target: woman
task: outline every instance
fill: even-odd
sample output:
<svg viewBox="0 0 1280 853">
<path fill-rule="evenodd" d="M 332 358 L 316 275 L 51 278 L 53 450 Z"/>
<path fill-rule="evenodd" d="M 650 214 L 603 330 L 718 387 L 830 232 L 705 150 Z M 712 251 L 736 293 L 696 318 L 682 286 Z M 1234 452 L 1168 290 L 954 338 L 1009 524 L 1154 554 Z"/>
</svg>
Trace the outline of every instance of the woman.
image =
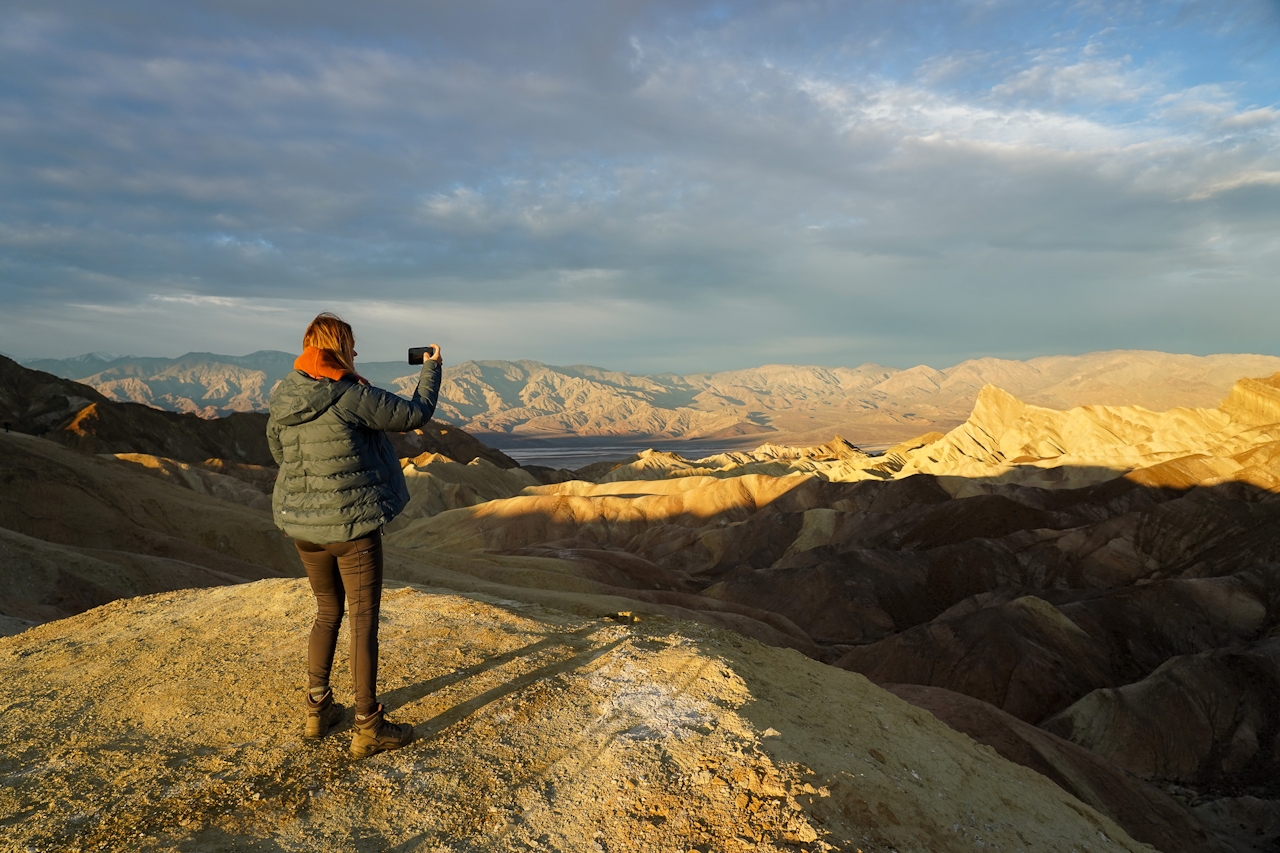
<svg viewBox="0 0 1280 853">
<path fill-rule="evenodd" d="M 405 746 L 412 738 L 412 726 L 390 723 L 376 696 L 379 612 L 383 570 L 381 528 L 403 509 L 409 497 L 396 453 L 385 433 L 425 428 L 435 409 L 441 378 L 441 349 L 434 344 L 434 357 L 424 360 L 417 389 L 410 401 L 371 385 L 356 373 L 354 337 L 351 326 L 332 313 L 321 313 L 304 333 L 304 350 L 289 373 L 272 392 L 267 435 L 272 454 L 280 468 L 272 497 L 275 523 L 293 537 L 317 602 L 317 615 L 310 633 L 308 656 L 309 687 L 304 736 L 318 739 L 343 718 L 344 707 L 334 702 L 329 680 L 345 598 L 351 609 L 350 664 L 357 707 L 351 753 L 357 758 Z"/>
</svg>

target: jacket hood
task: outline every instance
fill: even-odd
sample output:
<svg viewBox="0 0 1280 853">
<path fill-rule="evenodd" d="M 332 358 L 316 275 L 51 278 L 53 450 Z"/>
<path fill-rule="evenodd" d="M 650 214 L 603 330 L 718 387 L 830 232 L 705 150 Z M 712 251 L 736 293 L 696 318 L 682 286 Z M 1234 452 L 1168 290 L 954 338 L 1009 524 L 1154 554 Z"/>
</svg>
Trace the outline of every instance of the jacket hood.
<svg viewBox="0 0 1280 853">
<path fill-rule="evenodd" d="M 282 379 L 272 393 L 270 407 L 270 417 L 283 426 L 296 426 L 314 420 L 330 408 L 355 382 L 350 376 L 336 381 L 325 378 L 314 378 L 299 370 L 295 370 Z"/>
</svg>

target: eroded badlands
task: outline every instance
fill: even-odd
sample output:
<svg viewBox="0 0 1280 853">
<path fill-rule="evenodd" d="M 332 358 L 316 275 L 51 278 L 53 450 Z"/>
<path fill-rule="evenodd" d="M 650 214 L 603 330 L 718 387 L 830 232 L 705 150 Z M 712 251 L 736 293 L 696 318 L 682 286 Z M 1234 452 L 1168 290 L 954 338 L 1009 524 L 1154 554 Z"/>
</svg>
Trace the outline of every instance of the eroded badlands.
<svg viewBox="0 0 1280 853">
<path fill-rule="evenodd" d="M 1 641 L 6 832 L 37 848 L 240 849 L 259 843 L 300 850 L 314 837 L 363 849 L 756 849 L 971 850 L 980 839 L 1001 849 L 1274 850 L 1280 818 L 1280 380 L 1241 379 L 1218 407 L 1151 411 L 1134 406 L 1036 407 L 988 386 L 962 424 L 869 455 L 844 440 L 690 459 L 655 451 L 573 472 L 524 469 L 448 429 L 399 438 L 413 502 L 388 532 L 388 574 L 405 587 L 388 596 L 385 691 L 401 717 L 417 725 L 416 747 L 355 765 L 343 758 L 342 736 L 310 749 L 295 732 L 308 599 L 295 558 L 262 506 L 271 478 L 247 444 L 215 461 L 197 458 L 206 436 L 146 420 L 145 447 L 105 446 L 93 429 L 126 416 L 56 380 L 20 375 L 0 383 L 0 404 L 21 417 L 9 388 L 47 388 L 45 436 L 0 435 L 1 616 L 12 637 Z M 38 732 L 70 730 L 76 740 L 51 743 Z"/>
</svg>

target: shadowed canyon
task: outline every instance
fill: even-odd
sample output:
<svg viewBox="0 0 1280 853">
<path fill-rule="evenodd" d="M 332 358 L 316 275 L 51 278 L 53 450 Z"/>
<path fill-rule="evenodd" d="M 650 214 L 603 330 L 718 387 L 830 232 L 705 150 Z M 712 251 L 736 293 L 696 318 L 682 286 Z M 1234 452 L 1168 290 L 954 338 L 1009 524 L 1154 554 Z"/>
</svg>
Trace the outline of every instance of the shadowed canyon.
<svg viewBox="0 0 1280 853">
<path fill-rule="evenodd" d="M 629 377 L 578 368 L 578 380 L 618 388 L 641 388 L 649 407 L 574 409 L 603 392 L 536 363 L 467 363 L 450 374 L 441 416 L 467 428 L 811 437 L 835 423 L 869 427 L 848 436 L 893 445 L 873 454 L 828 432 L 820 439 L 690 459 L 655 450 L 573 471 L 523 468 L 459 428 L 436 424 L 395 439 L 413 500 L 388 529 L 383 691 L 419 741 L 396 753 L 352 763 L 338 736 L 310 745 L 295 730 L 311 600 L 291 543 L 272 526 L 268 495 L 274 478 L 257 409 L 270 380 L 189 410 L 221 419 L 151 409 L 94 372 L 95 388 L 0 360 L 0 415 L 16 430 L 0 436 L 0 828 L 13 849 L 312 850 L 317 843 L 359 850 L 1002 850 L 1280 851 L 1280 359 L 1240 355 L 1199 358 L 1128 352 L 1011 363 L 984 360 L 937 372 L 862 368 L 822 378 L 843 390 L 814 390 L 804 368 L 762 369 L 733 377 Z"/>
</svg>

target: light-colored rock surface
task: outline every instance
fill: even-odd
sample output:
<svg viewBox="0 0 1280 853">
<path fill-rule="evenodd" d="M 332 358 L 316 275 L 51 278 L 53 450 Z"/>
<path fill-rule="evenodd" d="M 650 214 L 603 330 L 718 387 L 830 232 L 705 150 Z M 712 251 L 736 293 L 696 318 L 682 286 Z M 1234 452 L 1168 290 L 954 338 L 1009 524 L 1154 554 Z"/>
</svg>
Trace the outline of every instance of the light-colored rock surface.
<svg viewBox="0 0 1280 853">
<path fill-rule="evenodd" d="M 312 744 L 300 738 L 305 641 L 313 601 L 303 581 L 280 580 L 122 601 L 0 641 L 0 813 L 5 813 L 4 844 L 14 850 L 396 850 L 737 851 L 851 850 L 938 853 L 982 848 L 1016 851 L 1142 851 L 1118 826 L 1037 774 L 1013 764 L 853 674 L 831 670 L 803 657 L 699 626 L 656 620 L 627 625 L 565 616 L 532 607 L 401 589 L 387 592 L 383 606 L 381 695 L 416 730 L 417 741 L 399 751 L 355 762 L 346 755 L 346 731 Z M 335 688 L 345 697 L 350 689 L 339 660 Z"/>
<path fill-rule="evenodd" d="M 912 454 L 898 475 L 924 473 L 970 479 L 1000 478 L 1005 481 L 1069 487 L 1088 485 L 1131 471 L 1187 456 L 1217 456 L 1238 453 L 1257 444 L 1261 437 L 1252 424 L 1241 424 L 1223 409 L 1176 409 L 1156 413 L 1141 408 L 1092 406 L 1060 411 L 1029 405 L 990 385 L 981 392 L 970 417 L 942 439 Z M 1265 438 L 1280 439 L 1280 427 L 1272 426 Z"/>
<path fill-rule="evenodd" d="M 1238 420 L 1245 423 L 1270 424 L 1280 422 L 1280 379 L 1274 374 L 1263 378 L 1246 378 L 1234 383 L 1228 397 L 1223 401 L 1222 408 Z"/>
</svg>

